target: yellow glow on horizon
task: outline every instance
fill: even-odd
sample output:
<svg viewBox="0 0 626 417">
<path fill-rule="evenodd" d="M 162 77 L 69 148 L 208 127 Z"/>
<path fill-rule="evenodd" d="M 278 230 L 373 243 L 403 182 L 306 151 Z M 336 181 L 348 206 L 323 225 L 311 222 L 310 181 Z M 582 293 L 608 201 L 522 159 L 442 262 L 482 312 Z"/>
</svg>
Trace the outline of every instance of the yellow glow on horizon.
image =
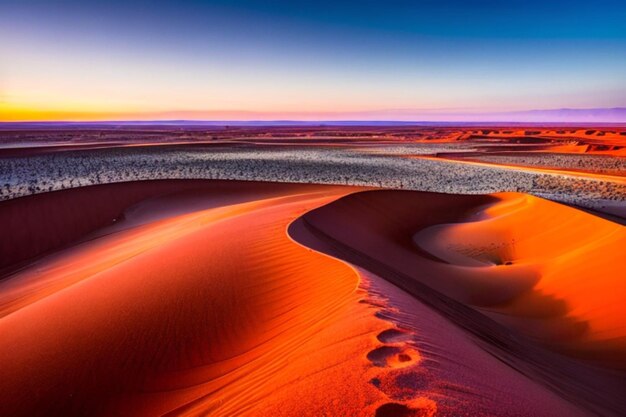
<svg viewBox="0 0 626 417">
<path fill-rule="evenodd" d="M 175 110 L 163 111 L 127 109 L 115 109 L 92 106 L 53 106 L 45 107 L 29 105 L 19 105 L 0 102 L 0 122 L 47 122 L 51 121 L 68 122 L 113 121 L 166 120 L 304 120 L 314 121 L 323 120 L 371 119 L 373 114 L 380 113 L 380 110 L 319 110 L 315 109 L 283 111 L 270 109 L 263 111 L 251 110 Z"/>
<path fill-rule="evenodd" d="M 124 115 L 130 115 L 130 113 L 90 109 L 56 108 L 40 108 L 18 105 L 4 103 L 0 103 L 0 122 L 26 122 L 49 121 L 85 121 L 96 120 L 100 121 L 107 120 L 117 120 L 117 117 L 124 117 Z"/>
</svg>

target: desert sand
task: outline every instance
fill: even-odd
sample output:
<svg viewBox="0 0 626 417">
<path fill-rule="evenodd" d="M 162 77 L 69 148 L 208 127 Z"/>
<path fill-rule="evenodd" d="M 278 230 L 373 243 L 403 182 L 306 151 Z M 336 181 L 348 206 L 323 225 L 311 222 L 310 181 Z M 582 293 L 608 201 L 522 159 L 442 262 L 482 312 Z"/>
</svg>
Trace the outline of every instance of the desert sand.
<svg viewBox="0 0 626 417">
<path fill-rule="evenodd" d="M 624 380 L 623 273 L 620 266 L 624 227 L 567 206 L 519 193 L 467 196 L 399 191 L 375 191 L 350 187 L 222 181 L 168 180 L 112 184 L 45 193 L 0 203 L 2 224 L 18 224 L 0 242 L 19 263 L 6 262 L 0 286 L 0 404 L 9 416 L 153 416 L 157 415 L 274 416 L 552 416 L 621 415 L 626 409 L 620 390 Z"/>
<path fill-rule="evenodd" d="M 302 227 L 327 243 L 317 248 L 382 276 L 465 329 L 484 344 L 487 350 L 511 366 L 558 389 L 566 398 L 591 408 L 601 415 L 619 415 L 624 412 L 625 401 L 619 392 L 625 381 L 626 338 L 622 300 L 626 294 L 626 276 L 622 266 L 626 232 L 623 226 L 578 210 L 539 198 L 519 193 L 503 193 L 484 196 L 464 196 L 396 191 L 372 191 L 350 195 L 306 214 L 300 220 Z"/>
<path fill-rule="evenodd" d="M 0 400 L 7 415 L 196 415 L 209 412 L 214 415 L 259 415 L 261 404 L 281 400 L 273 391 L 315 391 L 321 382 L 345 403 L 334 410 L 361 408 L 368 399 L 373 405 L 377 392 L 362 375 L 367 369 L 367 359 L 349 355 L 355 349 L 368 347 L 369 339 L 344 340 L 346 335 L 368 333 L 381 326 L 359 301 L 358 276 L 350 266 L 295 244 L 285 232 L 288 223 L 301 212 L 334 199 L 350 190 L 314 187 L 279 187 L 278 195 L 270 198 L 261 191 L 252 192 L 250 186 L 232 186 L 246 202 L 192 211 L 108 233 L 41 260 L 2 281 L 0 362 L 3 370 Z M 317 407 L 306 412 L 322 412 L 332 405 L 316 401 Z M 63 212 L 48 221 L 66 222 Z M 223 200 L 222 192 L 214 192 L 214 197 Z"/>
</svg>

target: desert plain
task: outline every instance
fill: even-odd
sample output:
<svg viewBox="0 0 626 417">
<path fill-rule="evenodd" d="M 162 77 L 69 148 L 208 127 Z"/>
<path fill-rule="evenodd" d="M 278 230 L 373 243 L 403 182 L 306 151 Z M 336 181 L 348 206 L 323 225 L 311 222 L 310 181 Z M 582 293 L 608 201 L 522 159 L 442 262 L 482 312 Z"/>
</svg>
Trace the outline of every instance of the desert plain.
<svg viewBox="0 0 626 417">
<path fill-rule="evenodd" d="M 626 228 L 626 129 L 618 126 L 516 125 L 229 126 L 73 124 L 16 126 L 5 124 L 0 132 L 0 415 L 17 416 L 622 416 L 626 414 Z"/>
</svg>

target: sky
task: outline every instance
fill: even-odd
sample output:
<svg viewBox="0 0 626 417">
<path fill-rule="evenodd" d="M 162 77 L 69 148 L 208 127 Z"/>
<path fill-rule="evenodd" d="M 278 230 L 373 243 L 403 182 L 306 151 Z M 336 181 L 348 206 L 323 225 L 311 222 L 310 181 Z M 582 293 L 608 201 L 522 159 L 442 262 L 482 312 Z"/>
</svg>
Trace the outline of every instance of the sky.
<svg viewBox="0 0 626 417">
<path fill-rule="evenodd" d="M 302 1 L 180 1 L 0 0 L 0 121 L 79 120 L 416 120 L 479 119 L 495 113 L 513 114 L 526 110 L 571 108 L 576 109 L 626 107 L 626 1 L 608 0 L 528 0 Z"/>
</svg>

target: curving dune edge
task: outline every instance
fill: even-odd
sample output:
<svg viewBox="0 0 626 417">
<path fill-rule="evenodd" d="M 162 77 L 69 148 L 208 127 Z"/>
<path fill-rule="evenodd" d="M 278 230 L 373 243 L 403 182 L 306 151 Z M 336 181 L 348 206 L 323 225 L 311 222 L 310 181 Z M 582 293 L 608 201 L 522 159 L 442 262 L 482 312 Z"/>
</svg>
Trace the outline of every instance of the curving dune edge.
<svg viewBox="0 0 626 417">
<path fill-rule="evenodd" d="M 485 196 L 461 196 L 402 191 L 365 191 L 351 187 L 216 181 L 151 181 L 62 191 L 0 203 L 0 221 L 8 223 L 25 214 L 37 220 L 15 231 L 15 245 L 0 238 L 0 243 L 13 251 L 17 265 L 4 260 L 4 277 L 0 282 L 0 402 L 4 414 L 12 416 L 324 416 L 551 416 L 620 415 L 626 411 L 620 392 L 626 369 L 626 329 L 623 325 L 626 278 L 621 266 L 626 235 L 624 227 L 581 211 L 524 194 L 508 193 Z M 87 201 L 95 203 L 84 213 L 58 209 Z M 48 239 L 55 230 L 57 241 Z"/>
</svg>

